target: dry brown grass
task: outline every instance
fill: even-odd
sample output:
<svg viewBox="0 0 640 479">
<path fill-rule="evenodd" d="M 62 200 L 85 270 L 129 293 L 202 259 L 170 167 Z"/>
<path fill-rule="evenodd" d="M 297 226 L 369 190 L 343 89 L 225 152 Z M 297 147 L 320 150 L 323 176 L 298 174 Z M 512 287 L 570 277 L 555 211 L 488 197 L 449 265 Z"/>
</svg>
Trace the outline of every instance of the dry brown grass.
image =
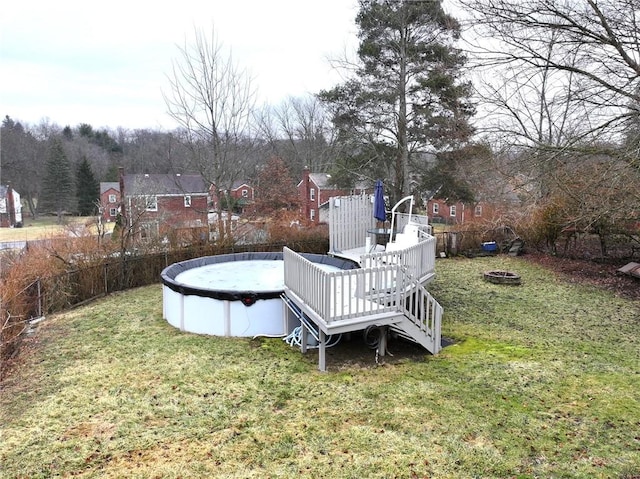
<svg viewBox="0 0 640 479">
<path fill-rule="evenodd" d="M 7 241 L 30 241 L 62 237 L 75 237 L 90 234 L 97 234 L 95 223 L 95 217 L 65 217 L 63 224 L 57 224 L 57 217 L 47 216 L 36 219 L 26 218 L 22 228 L 0 228 L 0 242 Z M 106 225 L 109 232 L 113 229 L 113 222 Z"/>
</svg>

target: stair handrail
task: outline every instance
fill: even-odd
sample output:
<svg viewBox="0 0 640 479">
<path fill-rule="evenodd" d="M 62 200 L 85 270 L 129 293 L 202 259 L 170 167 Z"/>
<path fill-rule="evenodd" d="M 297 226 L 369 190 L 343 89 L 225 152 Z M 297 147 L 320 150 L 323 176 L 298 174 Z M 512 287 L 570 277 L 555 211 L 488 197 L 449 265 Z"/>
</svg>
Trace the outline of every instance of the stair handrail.
<svg viewBox="0 0 640 479">
<path fill-rule="evenodd" d="M 394 263 L 396 273 L 394 290 L 400 294 L 386 296 L 377 300 L 384 300 L 395 306 L 394 310 L 401 314 L 421 331 L 430 343 L 432 352 L 436 353 L 440 350 L 442 307 L 437 301 L 415 276 L 411 272 L 409 266 L 401 263 Z M 397 297 L 396 301 L 391 300 L 392 296 Z"/>
<path fill-rule="evenodd" d="M 402 311 L 407 319 L 408 319 L 417 327 L 429 337 L 432 344 L 434 354 L 440 351 L 442 307 L 422 284 L 418 279 L 414 277 L 405 265 L 399 265 L 403 280 Z M 411 310 L 417 309 L 411 306 L 418 306 L 418 311 L 425 313 L 417 315 Z M 416 294 L 420 300 L 410 301 Z M 427 308 L 423 307 L 426 300 Z"/>
<path fill-rule="evenodd" d="M 409 214 L 409 218 L 411 217 L 414 199 L 413 195 L 410 195 L 403 198 L 395 204 L 391 210 L 391 220 L 390 231 L 389 242 L 392 242 L 395 231 L 394 230 L 395 218 L 395 214 L 398 207 L 406 201 L 410 200 Z"/>
</svg>

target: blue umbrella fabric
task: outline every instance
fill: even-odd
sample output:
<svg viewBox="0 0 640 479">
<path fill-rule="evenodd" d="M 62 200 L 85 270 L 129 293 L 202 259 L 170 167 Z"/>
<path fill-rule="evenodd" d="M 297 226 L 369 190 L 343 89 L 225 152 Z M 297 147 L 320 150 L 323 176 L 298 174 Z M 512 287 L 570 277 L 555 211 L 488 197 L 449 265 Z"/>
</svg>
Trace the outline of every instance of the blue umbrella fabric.
<svg viewBox="0 0 640 479">
<path fill-rule="evenodd" d="M 386 220 L 386 214 L 384 196 L 384 189 L 383 184 L 381 180 L 377 180 L 375 184 L 374 195 L 374 216 L 378 221 L 385 222 Z"/>
</svg>

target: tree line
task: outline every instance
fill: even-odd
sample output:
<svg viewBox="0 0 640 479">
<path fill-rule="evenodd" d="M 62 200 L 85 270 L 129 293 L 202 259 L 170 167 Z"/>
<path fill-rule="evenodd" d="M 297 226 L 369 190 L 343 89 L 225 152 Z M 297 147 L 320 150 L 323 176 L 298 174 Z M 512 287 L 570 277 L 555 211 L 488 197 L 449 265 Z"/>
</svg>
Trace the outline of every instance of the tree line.
<svg viewBox="0 0 640 479">
<path fill-rule="evenodd" d="M 306 165 L 314 171 L 328 171 L 331 143 L 325 139 L 329 128 L 327 117 L 322 117 L 319 102 L 312 97 L 304 98 L 289 98 L 277 107 L 266 107 L 258 113 L 256 131 L 238 140 L 236 147 L 243 155 L 228 163 L 235 169 L 225 168 L 225 175 L 213 176 L 196 163 L 186 141 L 187 133 L 179 128 L 172 131 L 145 129 L 128 130 L 120 127 L 115 129 L 95 129 L 85 122 L 75 126 L 62 126 L 46 121 L 36 125 L 27 124 L 6 115 L 0 126 L 0 175 L 3 184 L 10 183 L 21 195 L 30 215 L 65 214 L 90 215 L 95 213 L 99 196 L 99 182 L 118 182 L 118 167 L 123 166 L 126 173 L 204 173 L 204 178 L 219 185 L 221 190 L 228 190 L 236 180 L 249 180 L 255 187 L 269 158 L 276 157 L 285 159 L 291 185 L 298 181 Z"/>
<path fill-rule="evenodd" d="M 333 64 L 343 72 L 344 83 L 304 98 L 291 98 L 279 105 L 257 107 L 255 87 L 249 74 L 233 61 L 231 54 L 217 39 L 215 30 L 197 32 L 178 49 L 164 97 L 169 114 L 179 126 L 173 131 L 136 130 L 94 131 L 90 125 L 60 128 L 47 123 L 27 128 L 7 117 L 3 123 L 3 177 L 22 189 L 28 201 L 47 195 L 45 163 L 63 152 L 70 164 L 68 177 L 90 170 L 98 181 L 112 180 L 116 164 L 132 172 L 197 172 L 224 191 L 237 179 L 258 179 L 268 157 L 282 157 L 294 183 L 306 165 L 313 171 L 329 172 L 338 186 L 350 187 L 357 181 L 383 180 L 392 201 L 411 194 L 472 202 L 496 200 L 499 190 L 507 189 L 522 203 L 525 221 L 537 222 L 542 235 L 551 243 L 567 228 L 599 232 L 634 231 L 640 221 L 640 91 L 639 28 L 640 0 L 578 0 L 574 2 L 499 0 L 460 0 L 455 4 L 459 19 L 444 10 L 441 1 L 361 0 L 355 21 L 359 42 L 354 58 L 334 59 Z"/>
</svg>

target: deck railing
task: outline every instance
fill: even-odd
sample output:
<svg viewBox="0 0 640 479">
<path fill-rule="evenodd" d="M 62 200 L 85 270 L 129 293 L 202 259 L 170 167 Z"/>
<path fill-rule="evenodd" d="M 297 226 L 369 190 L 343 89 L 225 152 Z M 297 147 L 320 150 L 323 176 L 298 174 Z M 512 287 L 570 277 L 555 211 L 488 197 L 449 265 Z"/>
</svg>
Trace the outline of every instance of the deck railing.
<svg viewBox="0 0 640 479">
<path fill-rule="evenodd" d="M 364 195 L 333 197 L 329 200 L 329 253 L 334 254 L 364 247 L 367 242 L 368 232 L 376 227 L 376 220 L 373 215 L 373 200 L 372 195 Z M 427 216 L 408 213 L 396 213 L 393 218 L 393 229 L 397 232 L 402 232 L 404 227 L 410 223 L 419 225 L 419 232 L 424 235 L 432 233 Z"/>
<path fill-rule="evenodd" d="M 399 264 L 413 277 L 422 282 L 427 278 L 433 275 L 435 271 L 435 261 L 436 241 L 435 237 L 430 236 L 414 245 L 404 248 L 400 250 L 377 252 L 366 254 L 361 257 L 361 264 L 363 268 L 367 268 L 374 267 L 385 264 Z"/>
<path fill-rule="evenodd" d="M 329 200 L 329 253 L 337 253 L 364 246 L 368 235 L 367 230 L 375 228 L 376 221 L 373 215 L 373 200 L 371 195 L 360 195 L 356 196 L 350 196 L 334 197 Z"/>
<path fill-rule="evenodd" d="M 421 331 L 421 335 L 411 334 L 412 338 L 417 340 L 433 354 L 437 354 L 441 349 L 441 325 L 443 312 L 443 308 L 421 284 L 419 281 L 408 281 L 408 287 L 404 290 L 403 301 L 404 309 L 406 318 Z"/>
<path fill-rule="evenodd" d="M 285 247 L 283 250 L 285 287 L 291 290 L 315 316 L 327 324 L 338 321 L 398 311 L 396 306 L 401 300 L 402 288 L 383 288 L 378 285 L 388 284 L 388 278 L 396 278 L 400 268 L 399 264 L 389 264 L 363 269 L 357 269 L 329 272 Z"/>
<path fill-rule="evenodd" d="M 405 226 L 410 223 L 421 225 L 421 231 L 425 231 L 431 235 L 431 226 L 429 225 L 428 216 L 424 215 L 413 214 L 403 213 L 396 213 L 394 223 L 395 223 L 394 227 L 398 232 L 402 231 Z"/>
</svg>

